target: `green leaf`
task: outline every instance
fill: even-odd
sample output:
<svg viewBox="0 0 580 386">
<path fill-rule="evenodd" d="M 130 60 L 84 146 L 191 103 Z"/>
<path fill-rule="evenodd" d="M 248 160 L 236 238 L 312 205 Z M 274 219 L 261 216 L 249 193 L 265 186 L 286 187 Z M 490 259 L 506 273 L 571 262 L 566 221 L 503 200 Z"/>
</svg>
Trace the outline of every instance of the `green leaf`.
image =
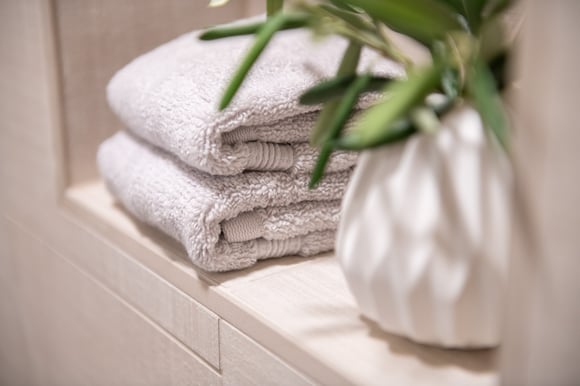
<svg viewBox="0 0 580 386">
<path fill-rule="evenodd" d="M 316 105 L 322 103 L 324 103 L 342 96 L 356 77 L 353 73 L 348 75 L 339 76 L 323 81 L 308 89 L 299 97 L 300 104 L 307 105 Z"/>
<path fill-rule="evenodd" d="M 363 74 L 355 79 L 351 84 L 341 100 L 335 112 L 334 117 L 329 127 L 325 140 L 329 140 L 338 136 L 343 128 L 356 105 L 360 96 L 371 82 L 372 76 L 369 74 Z"/>
<path fill-rule="evenodd" d="M 382 53 L 386 56 L 400 62 L 407 67 L 412 63 L 381 31 L 383 24 L 377 21 L 370 22 L 367 17 L 350 12 L 325 4 L 321 4 L 312 10 L 322 10 L 328 15 L 333 17 L 338 21 L 342 21 L 346 25 L 339 25 L 332 21 L 325 21 L 326 29 L 334 33 L 359 42 Z M 327 16 L 322 13 L 322 17 Z"/>
<path fill-rule="evenodd" d="M 374 26 L 360 16 L 351 12 L 340 9 L 336 7 L 330 6 L 326 4 L 320 4 L 318 7 L 328 13 L 342 20 L 353 27 L 359 31 L 363 31 L 372 33 L 376 32 Z"/>
<path fill-rule="evenodd" d="M 395 143 L 406 139 L 417 132 L 417 129 L 414 127 L 409 119 L 402 119 L 395 122 L 389 127 L 384 130 L 372 143 L 363 143 L 355 136 L 345 136 L 338 139 L 332 143 L 333 147 L 336 149 L 357 151 Z"/>
<path fill-rule="evenodd" d="M 313 169 L 309 183 L 309 189 L 314 189 L 318 184 L 322 178 L 324 174 L 325 169 L 329 159 L 334 149 L 332 144 L 324 143 L 321 148 L 314 169 Z"/>
<path fill-rule="evenodd" d="M 360 142 L 356 136 L 347 136 L 339 138 L 331 143 L 335 149 L 350 150 L 356 151 L 395 143 L 406 139 L 420 130 L 410 117 L 405 117 L 395 121 L 393 124 L 383 130 L 373 143 L 369 144 Z M 437 118 L 441 117 L 449 111 L 454 105 L 454 100 L 447 98 L 445 101 L 436 103 L 428 103 L 428 108 L 431 109 Z"/>
<path fill-rule="evenodd" d="M 364 74 L 353 81 L 341 100 L 339 102 L 327 129 L 325 142 L 337 138 L 345 125 L 357 103 L 360 96 L 370 82 L 372 77 L 370 74 Z M 309 188 L 312 188 L 316 186 L 322 177 L 327 163 L 333 150 L 332 144 L 324 143 L 322 147 L 310 180 Z"/>
<path fill-rule="evenodd" d="M 257 33 L 265 24 L 265 22 L 250 23 L 252 24 L 229 26 L 225 26 L 208 29 L 199 36 L 199 39 L 206 41 L 219 39 L 236 36 L 249 35 Z M 307 26 L 310 20 L 310 19 L 307 15 L 298 13 L 289 14 L 285 14 L 285 20 L 280 30 L 284 30 L 301 28 Z"/>
<path fill-rule="evenodd" d="M 351 5 L 362 9 L 373 18 L 383 22 L 392 29 L 409 36 L 429 46 L 437 39 L 441 38 L 448 32 L 452 30 L 460 30 L 464 29 L 457 14 L 451 8 L 436 0 L 335 0 L 342 3 L 347 3 Z"/>
<path fill-rule="evenodd" d="M 270 17 L 281 11 L 283 7 L 284 1 L 285 0 L 267 0 L 267 16 Z"/>
<path fill-rule="evenodd" d="M 508 139 L 508 127 L 501 100 L 494 80 L 493 75 L 487 65 L 482 60 L 476 60 L 470 68 L 467 80 L 468 91 L 470 95 L 475 107 L 478 111 L 485 126 L 490 129 L 504 149 L 508 150 L 509 146 Z"/>
<path fill-rule="evenodd" d="M 347 2 L 343 2 L 335 0 L 329 0 L 330 3 L 339 8 L 343 10 L 348 11 L 354 13 L 361 13 L 361 10 L 354 7 Z"/>
<path fill-rule="evenodd" d="M 326 132 L 337 108 L 340 102 L 337 100 L 333 100 L 324 105 L 322 109 L 315 125 L 311 133 L 310 141 L 312 145 L 317 146 L 323 143 L 326 136 Z M 362 48 L 360 44 L 351 41 L 348 46 L 344 54 L 340 65 L 336 75 L 340 76 L 351 75 L 355 73 L 358 66 L 359 61 Z"/>
<path fill-rule="evenodd" d="M 504 11 L 508 8 L 513 5 L 514 1 L 512 0 L 488 0 L 487 3 L 482 11 L 483 16 L 485 19 L 490 18 Z"/>
<path fill-rule="evenodd" d="M 454 99 L 458 97 L 460 92 L 460 84 L 459 75 L 457 70 L 449 67 L 447 67 L 443 72 L 441 79 L 441 87 L 443 91 L 449 98 Z"/>
<path fill-rule="evenodd" d="M 248 73 L 275 33 L 283 27 L 287 19 L 284 13 L 280 12 L 268 19 L 264 25 L 257 34 L 254 43 L 250 48 L 242 62 L 234 74 L 224 93 L 219 105 L 219 109 L 223 110 L 229 105 L 236 94 Z"/>
<path fill-rule="evenodd" d="M 490 1 L 486 0 L 438 0 L 448 5 L 464 16 L 468 24 L 471 31 L 475 34 L 477 34 L 483 18 L 483 10 L 486 5 Z"/>
<path fill-rule="evenodd" d="M 356 77 L 353 75 L 347 75 L 345 76 L 339 76 L 322 82 L 312 87 L 302 94 L 299 99 L 299 102 L 304 105 L 315 105 L 328 102 L 335 99 L 343 96 L 352 82 Z M 375 92 L 383 89 L 388 82 L 392 81 L 392 78 L 378 77 L 373 76 L 362 93 L 371 92 Z"/>
<path fill-rule="evenodd" d="M 439 84 L 442 72 L 445 68 L 441 62 L 435 62 L 432 66 L 418 70 L 409 74 L 408 79 L 404 80 L 394 81 L 387 86 L 383 100 L 368 110 L 361 118 L 354 130 L 345 137 L 344 141 L 352 145 L 356 144 L 357 147 L 370 147 L 383 140 L 385 136 L 385 132 L 396 122 L 404 117 L 416 106 L 422 103 L 426 96 L 430 93 L 434 91 Z"/>
<path fill-rule="evenodd" d="M 505 18 L 500 15 L 497 15 L 487 20 L 480 30 L 479 43 L 479 56 L 487 62 L 492 61 L 506 52 L 512 51 L 515 42 L 514 42 L 517 35 L 510 31 L 510 27 L 506 22 Z M 519 19 L 512 24 L 515 24 L 519 23 Z"/>
<path fill-rule="evenodd" d="M 420 131 L 428 134 L 432 134 L 438 131 L 441 125 L 440 121 L 435 113 L 432 109 L 425 106 L 419 106 L 410 111 L 410 119 L 415 128 L 416 128 Z"/>
</svg>

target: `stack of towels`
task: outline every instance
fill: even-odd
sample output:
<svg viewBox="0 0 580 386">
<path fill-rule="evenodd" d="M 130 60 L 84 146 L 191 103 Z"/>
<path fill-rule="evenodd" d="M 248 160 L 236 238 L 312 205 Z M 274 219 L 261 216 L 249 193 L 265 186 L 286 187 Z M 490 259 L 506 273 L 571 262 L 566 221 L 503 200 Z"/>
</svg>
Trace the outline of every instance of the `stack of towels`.
<svg viewBox="0 0 580 386">
<path fill-rule="evenodd" d="M 333 76 L 347 43 L 338 37 L 314 43 L 305 31 L 286 31 L 275 37 L 231 105 L 223 112 L 217 112 L 217 104 L 229 79 L 252 41 L 252 37 L 241 37 L 209 42 L 200 42 L 197 31 L 182 36 L 136 59 L 118 72 L 107 87 L 110 107 L 128 129 L 104 141 L 98 152 L 99 169 L 111 193 L 137 218 L 160 229 L 181 242 L 196 265 L 208 271 L 222 271 L 245 268 L 262 259 L 287 255 L 312 255 L 332 249 L 340 211 L 340 201 L 356 158 L 354 154 L 336 153 L 327 167 L 327 174 L 317 188 L 309 191 L 307 184 L 318 153 L 306 143 L 320 106 L 299 106 L 296 99 L 304 90 L 323 79 Z M 360 65 L 383 75 L 399 76 L 401 67 L 366 51 Z"/>
</svg>

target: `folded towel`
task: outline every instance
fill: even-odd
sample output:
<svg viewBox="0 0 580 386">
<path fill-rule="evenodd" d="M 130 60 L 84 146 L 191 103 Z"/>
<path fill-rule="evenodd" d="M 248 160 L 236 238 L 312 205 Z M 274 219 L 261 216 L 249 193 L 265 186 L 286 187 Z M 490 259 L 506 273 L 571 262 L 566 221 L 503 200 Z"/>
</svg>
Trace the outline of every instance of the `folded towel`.
<svg viewBox="0 0 580 386">
<path fill-rule="evenodd" d="M 333 37 L 315 43 L 307 31 L 283 31 L 276 35 L 250 74 L 232 104 L 224 112 L 217 112 L 217 105 L 225 87 L 253 38 L 239 37 L 208 42 L 198 41 L 198 32 L 191 32 L 163 45 L 133 61 L 115 75 L 108 86 L 108 100 L 112 109 L 133 133 L 175 155 L 189 165 L 215 175 L 234 175 L 246 170 L 285 170 L 292 173 L 306 172 L 312 169 L 317 152 L 306 144 L 309 130 L 315 122 L 317 106 L 302 106 L 297 103 L 298 96 L 309 87 L 323 79 L 333 76 L 346 45 L 345 39 Z M 359 68 L 388 76 L 401 76 L 403 69 L 394 62 L 386 60 L 370 50 L 365 50 Z M 346 170 L 356 161 L 356 155 L 340 153 L 335 154 L 328 166 L 328 171 Z M 376 96 L 368 95 L 361 105 L 369 104 Z"/>
<path fill-rule="evenodd" d="M 125 132 L 120 132 L 104 142 L 98 150 L 98 165 L 109 189 L 131 213 L 141 220 L 160 229 L 181 242 L 196 265 L 208 271 L 223 271 L 248 267 L 260 259 L 289 255 L 312 255 L 333 249 L 335 231 L 338 221 L 340 202 L 350 171 L 337 172 L 327 175 L 315 190 L 307 190 L 308 175 L 293 175 L 282 172 L 248 172 L 233 176 L 212 176 L 185 165 L 169 154 L 146 143 Z"/>
</svg>

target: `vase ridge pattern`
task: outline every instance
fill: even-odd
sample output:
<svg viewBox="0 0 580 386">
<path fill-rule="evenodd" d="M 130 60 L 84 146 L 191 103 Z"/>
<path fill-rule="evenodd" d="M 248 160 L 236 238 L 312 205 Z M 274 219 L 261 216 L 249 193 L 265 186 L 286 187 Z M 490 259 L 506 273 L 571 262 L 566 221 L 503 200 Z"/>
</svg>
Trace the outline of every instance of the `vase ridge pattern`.
<svg viewBox="0 0 580 386">
<path fill-rule="evenodd" d="M 387 331 L 424 343 L 450 347 L 474 348 L 495 346 L 499 344 L 502 296 L 505 282 L 509 249 L 511 174 L 508 159 L 484 129 L 479 114 L 469 106 L 461 106 L 448 115 L 438 133 L 417 135 L 400 145 L 383 147 L 363 154 L 348 189 L 343 205 L 343 212 L 336 249 L 350 287 L 363 313 Z"/>
</svg>

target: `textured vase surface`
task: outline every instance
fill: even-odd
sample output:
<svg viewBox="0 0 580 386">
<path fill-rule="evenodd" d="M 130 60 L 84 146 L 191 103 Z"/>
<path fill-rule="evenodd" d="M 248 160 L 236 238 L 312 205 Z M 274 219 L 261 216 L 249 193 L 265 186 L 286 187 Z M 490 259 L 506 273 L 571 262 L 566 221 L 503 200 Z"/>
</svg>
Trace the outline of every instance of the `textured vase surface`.
<svg viewBox="0 0 580 386">
<path fill-rule="evenodd" d="M 495 346 L 499 343 L 501 314 L 509 248 L 511 180 L 510 166 L 504 153 L 484 129 L 478 113 L 468 106 L 462 106 L 448 114 L 440 131 L 432 135 L 417 135 L 399 145 L 383 147 L 363 154 L 352 179 L 343 203 L 343 212 L 337 240 L 336 250 L 348 283 L 364 315 L 377 322 L 385 330 L 422 343 L 454 348 L 478 348 Z"/>
</svg>

